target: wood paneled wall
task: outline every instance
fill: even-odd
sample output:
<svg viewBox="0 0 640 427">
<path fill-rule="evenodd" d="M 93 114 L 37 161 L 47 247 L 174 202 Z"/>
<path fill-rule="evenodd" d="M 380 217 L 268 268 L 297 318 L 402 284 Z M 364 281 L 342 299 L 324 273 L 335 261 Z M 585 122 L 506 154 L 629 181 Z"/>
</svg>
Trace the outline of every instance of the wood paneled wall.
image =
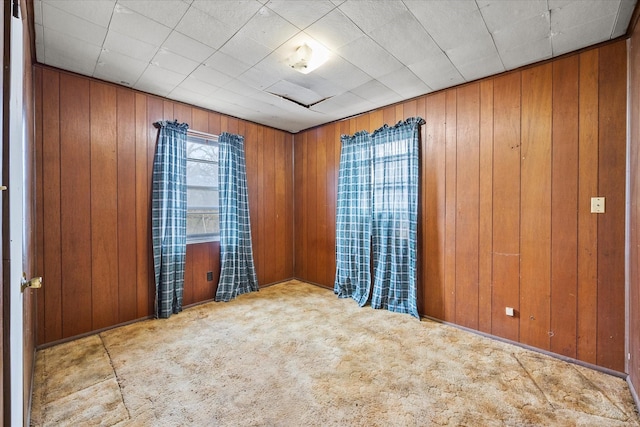
<svg viewBox="0 0 640 427">
<path fill-rule="evenodd" d="M 153 267 L 150 231 L 150 202 L 152 165 L 157 137 L 153 122 L 173 119 L 190 124 L 190 129 L 217 134 L 225 131 L 244 135 L 254 256 L 259 283 L 265 285 L 293 277 L 293 146 L 292 134 L 121 87 L 42 66 L 34 68 L 36 111 L 37 182 L 38 234 L 41 238 L 38 250 L 38 270 L 46 281 L 38 296 L 38 345 L 49 343 L 152 315 L 154 298 Z M 219 243 L 208 243 L 188 246 L 184 298 L 184 305 L 213 299 L 219 272 Z M 214 271 L 214 281 L 206 281 L 207 271 Z"/>
<path fill-rule="evenodd" d="M 629 162 L 630 166 L 629 179 L 630 210 L 629 223 L 629 280 L 629 337 L 628 348 L 629 354 L 628 367 L 629 379 L 637 396 L 640 391 L 640 244 L 640 27 L 636 20 L 629 43 L 629 87 L 630 109 L 629 115 L 630 133 L 630 157 Z"/>
<path fill-rule="evenodd" d="M 295 246 L 295 277 L 332 288 L 335 271 L 335 211 L 340 144 L 338 135 L 373 129 L 418 115 L 427 120 L 421 129 L 421 182 L 419 284 L 421 314 L 622 372 L 625 367 L 625 283 L 624 272 L 626 101 L 626 46 L 624 40 L 541 64 L 429 95 L 295 135 Z M 590 197 L 606 197 L 606 214 L 590 214 Z M 517 316 L 507 317 L 504 307 L 514 307 Z"/>
</svg>

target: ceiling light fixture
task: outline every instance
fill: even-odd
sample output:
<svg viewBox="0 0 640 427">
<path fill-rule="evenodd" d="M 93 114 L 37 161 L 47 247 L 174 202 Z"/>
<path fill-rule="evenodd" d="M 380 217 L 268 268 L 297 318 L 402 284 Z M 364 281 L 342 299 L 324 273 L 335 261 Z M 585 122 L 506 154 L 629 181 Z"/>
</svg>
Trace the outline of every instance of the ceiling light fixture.
<svg viewBox="0 0 640 427">
<path fill-rule="evenodd" d="M 316 43 L 304 43 L 296 49 L 294 54 L 287 60 L 289 66 L 300 73 L 307 74 L 316 69 L 327 61 L 328 57 L 329 57 L 328 52 L 324 47 Z"/>
</svg>

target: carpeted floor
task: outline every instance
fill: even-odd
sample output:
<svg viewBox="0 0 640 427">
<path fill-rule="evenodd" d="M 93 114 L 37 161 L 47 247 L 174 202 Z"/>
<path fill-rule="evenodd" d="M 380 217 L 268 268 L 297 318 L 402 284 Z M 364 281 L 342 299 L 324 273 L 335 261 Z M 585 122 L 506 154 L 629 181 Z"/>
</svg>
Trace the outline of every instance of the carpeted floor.
<svg viewBox="0 0 640 427">
<path fill-rule="evenodd" d="M 294 280 L 244 295 L 229 303 L 210 303 L 191 308 L 166 320 L 143 321 L 37 352 L 31 426 L 371 426 L 538 426 L 640 426 L 639 418 L 626 383 L 621 379 L 442 324 L 368 307 L 359 308 L 353 299 L 338 299 L 331 291 Z"/>
</svg>

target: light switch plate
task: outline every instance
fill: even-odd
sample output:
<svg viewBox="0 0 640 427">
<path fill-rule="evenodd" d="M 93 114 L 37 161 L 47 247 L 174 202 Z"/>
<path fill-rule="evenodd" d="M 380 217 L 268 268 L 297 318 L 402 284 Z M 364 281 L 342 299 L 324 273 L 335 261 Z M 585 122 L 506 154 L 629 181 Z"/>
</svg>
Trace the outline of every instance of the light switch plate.
<svg viewBox="0 0 640 427">
<path fill-rule="evenodd" d="M 591 213 L 605 213 L 605 198 L 603 197 L 592 197 L 591 200 Z"/>
</svg>

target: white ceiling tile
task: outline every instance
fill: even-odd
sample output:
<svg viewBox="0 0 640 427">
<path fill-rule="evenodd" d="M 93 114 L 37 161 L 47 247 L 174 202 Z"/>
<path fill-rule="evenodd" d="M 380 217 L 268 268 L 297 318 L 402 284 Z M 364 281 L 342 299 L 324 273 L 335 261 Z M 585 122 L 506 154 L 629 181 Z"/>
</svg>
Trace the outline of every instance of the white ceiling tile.
<svg viewBox="0 0 640 427">
<path fill-rule="evenodd" d="M 487 27 L 475 2 L 471 1 L 453 1 L 449 2 L 435 1 L 405 0 L 406 5 L 424 27 L 441 49 L 446 50 L 453 48 L 461 44 L 469 44 L 475 39 L 488 34 Z"/>
<path fill-rule="evenodd" d="M 464 79 L 446 56 L 443 53 L 441 56 L 429 58 L 421 62 L 409 66 L 410 70 L 434 91 L 464 83 Z"/>
<path fill-rule="evenodd" d="M 67 12 L 52 6 L 48 3 L 43 3 L 43 21 L 44 27 L 97 46 L 101 46 L 105 38 L 107 32 L 107 28 L 96 24 L 78 17 Z"/>
<path fill-rule="evenodd" d="M 135 84 L 134 88 L 141 90 L 157 94 L 161 96 L 166 96 L 186 78 L 186 76 L 177 73 L 154 65 L 149 65 Z"/>
<path fill-rule="evenodd" d="M 281 79 L 281 74 L 272 70 L 262 69 L 257 67 L 253 67 L 235 79 L 241 84 L 249 86 L 256 89 L 263 90 L 272 85 Z"/>
<path fill-rule="evenodd" d="M 377 106 L 388 105 L 401 101 L 402 97 L 377 80 L 370 80 L 370 81 L 350 91 L 352 93 L 368 101 Z"/>
<path fill-rule="evenodd" d="M 397 18 L 374 30 L 370 34 L 373 40 L 379 44 L 393 55 L 405 65 L 409 65 L 422 60 L 424 58 L 441 50 L 412 14 L 406 12 Z M 402 44 L 397 41 L 402 39 Z"/>
<path fill-rule="evenodd" d="M 337 52 L 342 57 L 353 64 L 372 77 L 378 77 L 402 68 L 402 64 L 376 43 L 369 37 L 364 36 L 340 48 Z"/>
<path fill-rule="evenodd" d="M 111 51 L 117 52 L 142 61 L 149 62 L 154 56 L 158 50 L 158 47 L 120 33 L 111 30 L 107 35 L 103 47 Z"/>
<path fill-rule="evenodd" d="M 616 19 L 613 32 L 611 36 L 612 38 L 616 38 L 626 34 L 633 12 L 635 8 L 636 0 L 621 0 L 620 7 Z"/>
<path fill-rule="evenodd" d="M 271 50 L 265 46 L 249 38 L 236 33 L 225 45 L 220 48 L 220 52 L 224 53 L 236 59 L 237 60 L 246 64 L 253 65 L 259 62 L 269 54 Z"/>
<path fill-rule="evenodd" d="M 39 25 L 43 25 L 42 14 L 42 0 L 34 0 L 33 2 L 34 14 L 34 23 Z"/>
<path fill-rule="evenodd" d="M 614 26 L 614 31 L 611 36 L 611 39 L 613 39 L 627 34 L 627 30 L 633 30 L 630 27 L 631 18 L 634 17 L 634 12 L 636 8 L 636 4 L 637 0 L 620 0 L 620 6 L 618 9 L 616 16 L 616 20 Z"/>
<path fill-rule="evenodd" d="M 170 70 L 183 75 L 190 75 L 199 65 L 199 63 L 161 48 L 152 60 L 152 64 L 168 70 Z"/>
<path fill-rule="evenodd" d="M 458 71 L 467 82 L 476 80 L 485 77 L 497 74 L 506 71 L 504 64 L 502 62 L 500 57 L 497 52 L 494 52 L 486 57 L 478 58 L 472 61 L 466 62 L 463 64 L 456 64 L 456 68 Z"/>
<path fill-rule="evenodd" d="M 81 40 L 66 35 L 46 27 L 44 29 L 44 44 L 42 48 L 44 55 L 44 60 L 49 64 L 60 68 L 87 75 L 91 75 L 96 65 L 101 51 L 100 47 L 94 45 Z"/>
<path fill-rule="evenodd" d="M 109 28 L 112 30 L 155 46 L 160 46 L 166 39 L 171 31 L 170 28 L 121 5 L 117 3 Z"/>
<path fill-rule="evenodd" d="M 194 8 L 197 8 L 215 18 L 220 22 L 224 22 L 226 26 L 232 28 L 234 33 L 245 24 L 261 9 L 262 5 L 259 1 L 252 0 L 216 1 L 208 0 L 195 0 L 192 4 Z"/>
<path fill-rule="evenodd" d="M 548 13 L 547 0 L 510 0 L 506 8 L 504 0 L 477 0 L 478 7 L 490 32 L 494 32 L 506 26 L 511 26 L 534 17 Z"/>
<path fill-rule="evenodd" d="M 187 103 L 192 105 L 196 105 L 204 101 L 205 96 L 199 93 L 193 92 L 182 87 L 178 86 L 171 91 L 168 96 L 171 99 Z"/>
<path fill-rule="evenodd" d="M 402 69 L 378 78 L 379 83 L 380 82 L 390 89 L 399 94 L 406 99 L 407 98 L 411 98 L 431 92 L 431 88 L 428 86 L 420 79 L 408 68 L 402 68 Z"/>
<path fill-rule="evenodd" d="M 300 30 L 276 13 L 266 7 L 262 9 L 265 13 L 259 13 L 253 16 L 238 32 L 236 36 L 240 36 L 249 38 L 271 49 L 275 49 L 298 32 Z"/>
<path fill-rule="evenodd" d="M 493 33 L 493 38 L 497 48 L 500 53 L 504 51 L 511 50 L 517 47 L 523 48 L 532 41 L 540 40 L 550 35 L 550 18 L 548 13 L 540 15 L 536 15 L 512 25 L 504 26 Z"/>
<path fill-rule="evenodd" d="M 334 51 L 347 44 L 363 36 L 364 32 L 358 27 L 338 9 L 336 8 L 304 31 L 322 44 Z"/>
<path fill-rule="evenodd" d="M 45 63 L 44 54 L 44 30 L 43 26 L 39 24 L 34 24 L 35 36 L 36 58 L 38 62 Z"/>
<path fill-rule="evenodd" d="M 182 81 L 178 87 L 191 92 L 199 94 L 203 96 L 207 96 L 212 94 L 218 90 L 223 84 L 218 85 L 209 83 L 198 79 L 192 74 Z"/>
<path fill-rule="evenodd" d="M 463 44 L 451 49 L 445 51 L 446 54 L 454 65 L 454 66 L 458 67 L 472 62 L 476 62 L 484 58 L 495 57 L 499 59 L 496 47 L 492 38 L 488 34 L 478 38 L 471 43 Z"/>
<path fill-rule="evenodd" d="M 251 66 L 221 51 L 217 51 L 210 57 L 206 61 L 205 65 L 211 68 L 221 72 L 229 76 L 234 77 L 240 75 L 252 67 Z"/>
<path fill-rule="evenodd" d="M 384 25 L 389 21 L 394 19 L 405 12 L 406 8 L 403 2 L 397 1 L 363 0 L 347 0 L 339 6 L 340 10 L 360 28 L 365 32 L 369 32 Z"/>
<path fill-rule="evenodd" d="M 142 15 L 162 24 L 170 28 L 174 28 L 190 6 L 182 0 L 164 0 L 160 1 L 154 0 L 118 0 L 118 3 L 133 11 L 137 12 Z"/>
<path fill-rule="evenodd" d="M 334 4 L 326 0 L 300 0 L 296 1 L 284 0 L 272 0 L 267 3 L 268 8 L 274 11 L 291 23 L 300 29 L 304 29 L 318 20 L 335 8 Z"/>
<path fill-rule="evenodd" d="M 330 58 L 324 65 L 312 72 L 319 76 L 320 76 L 336 85 L 338 87 L 348 90 L 361 85 L 370 80 L 372 76 L 370 76 L 346 60 L 339 56 L 335 55 Z"/>
<path fill-rule="evenodd" d="M 177 31 L 172 31 L 167 39 L 162 46 L 163 48 L 195 61 L 202 62 L 211 56 L 215 51 L 214 49 Z"/>
<path fill-rule="evenodd" d="M 232 80 L 232 77 L 227 75 L 216 69 L 210 66 L 206 65 L 201 65 L 193 71 L 190 76 L 195 78 L 200 81 L 205 82 L 218 87 L 221 87 Z"/>
<path fill-rule="evenodd" d="M 198 9 L 191 7 L 186 13 L 175 29 L 183 34 L 188 36 L 215 49 L 217 49 L 225 43 L 237 30 Z"/>
<path fill-rule="evenodd" d="M 600 0 L 598 1 L 575 1 L 562 7 L 551 9 L 551 30 L 555 33 L 589 22 L 601 19 L 607 15 L 610 20 L 610 31 L 604 36 L 608 39 L 611 35 L 616 15 L 618 11 L 619 1 Z"/>
<path fill-rule="evenodd" d="M 551 38 L 554 56 L 559 55 L 579 49 L 585 43 L 594 44 L 608 40 L 611 35 L 613 20 L 611 15 L 597 20 L 587 22 L 582 25 L 564 29 L 560 33 L 554 34 Z"/>
<path fill-rule="evenodd" d="M 507 70 L 513 69 L 539 61 L 545 60 L 552 57 L 552 49 L 550 37 L 547 37 L 542 39 L 530 42 L 524 45 L 516 46 L 512 48 L 504 50 L 500 50 L 500 56 L 504 65 Z"/>
<path fill-rule="evenodd" d="M 282 79 L 264 90 L 267 92 L 290 99 L 305 105 L 311 105 L 325 98 L 325 97 L 309 89 L 291 82 L 283 80 Z"/>
<path fill-rule="evenodd" d="M 94 77 L 118 83 L 124 84 L 128 86 L 133 86 L 148 66 L 148 62 L 137 59 L 112 51 L 103 50 L 100 55 L 97 65 L 95 68 Z"/>
<path fill-rule="evenodd" d="M 113 13 L 116 0 L 94 0 L 90 1 L 82 0 L 43 0 L 43 5 L 49 5 L 90 22 L 102 27 L 108 27 L 110 21 Z"/>
</svg>

